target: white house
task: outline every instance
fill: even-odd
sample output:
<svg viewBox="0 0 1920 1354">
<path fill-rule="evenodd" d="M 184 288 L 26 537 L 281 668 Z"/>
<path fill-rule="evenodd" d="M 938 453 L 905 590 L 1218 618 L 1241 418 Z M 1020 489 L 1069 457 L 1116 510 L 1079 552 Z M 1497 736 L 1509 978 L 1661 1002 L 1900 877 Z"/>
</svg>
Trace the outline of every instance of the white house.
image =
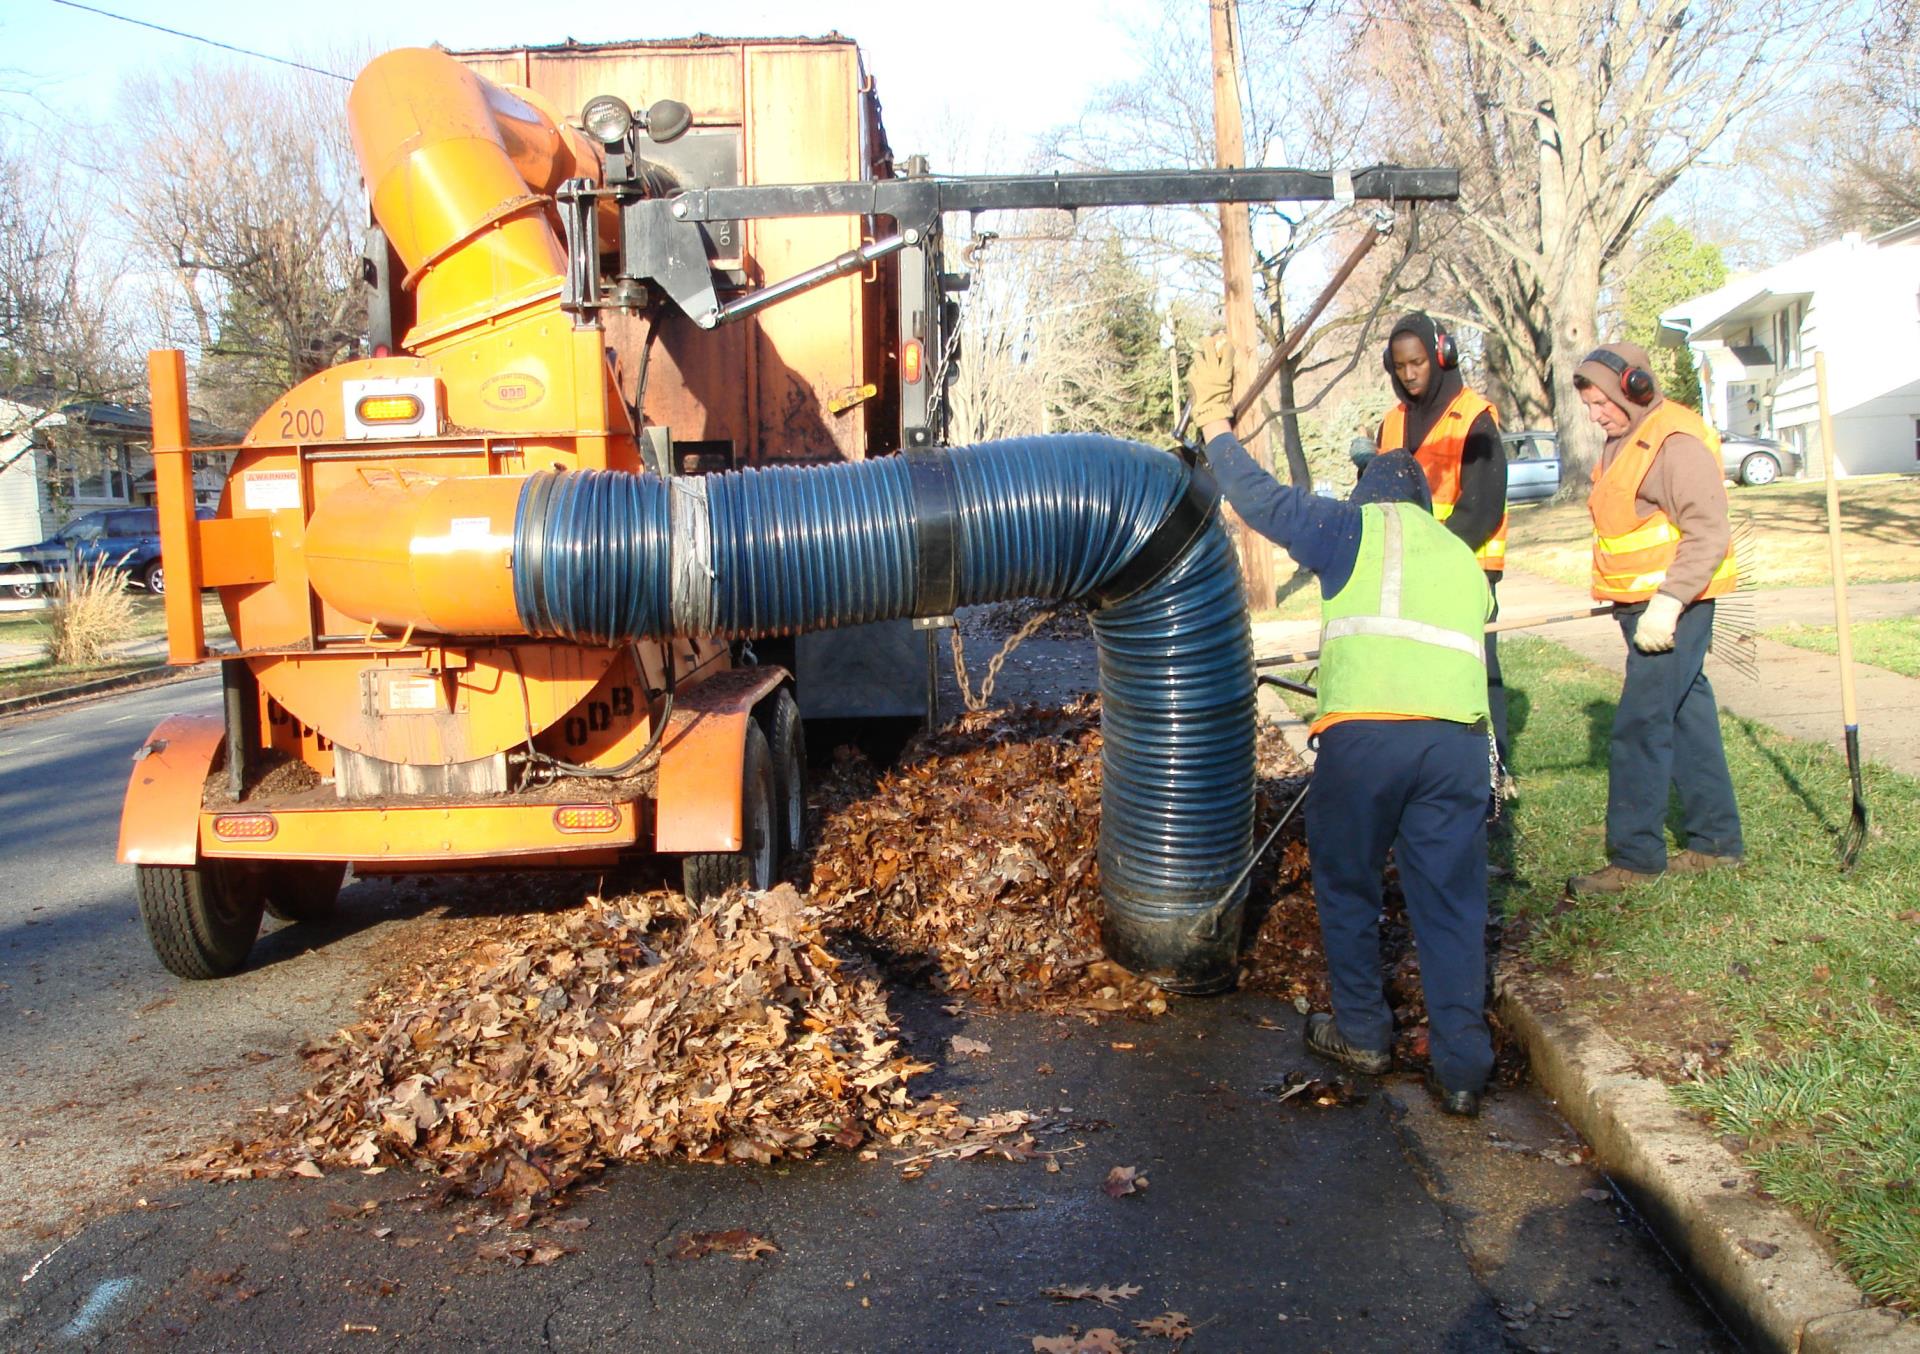
<svg viewBox="0 0 1920 1354">
<path fill-rule="evenodd" d="M 1813 356 L 1824 351 L 1837 450 L 1836 466 L 1842 475 L 1920 471 L 1920 220 L 1873 238 L 1853 234 L 1669 308 L 1661 314 L 1662 342 L 1689 346 L 1700 374 L 1704 409 L 1711 423 L 1732 432 L 1777 438 L 1800 453 L 1810 475 L 1824 474 Z"/>
<path fill-rule="evenodd" d="M 152 504 L 155 490 L 147 410 L 100 401 L 37 405 L 0 397 L 0 551 L 43 541 L 68 520 L 86 511 Z M 222 481 L 221 467 L 211 457 L 195 457 L 195 500 L 205 508 L 217 503 Z M 226 441 L 219 431 L 195 419 L 190 431 L 195 443 Z M 63 430 L 69 433 L 57 448 L 54 440 Z"/>
</svg>

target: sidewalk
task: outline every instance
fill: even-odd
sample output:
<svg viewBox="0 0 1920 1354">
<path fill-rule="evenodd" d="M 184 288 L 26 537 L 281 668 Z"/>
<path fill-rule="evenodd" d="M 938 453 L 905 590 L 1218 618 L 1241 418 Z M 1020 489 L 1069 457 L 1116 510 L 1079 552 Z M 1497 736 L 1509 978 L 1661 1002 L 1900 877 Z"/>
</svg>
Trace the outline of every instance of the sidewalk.
<svg viewBox="0 0 1920 1354">
<path fill-rule="evenodd" d="M 1759 637 L 1756 643 L 1759 681 L 1749 680 L 1711 656 L 1706 667 L 1721 708 L 1764 723 L 1797 739 L 1838 747 L 1843 736 L 1838 658 Z M 1854 671 L 1863 756 L 1909 775 L 1920 776 L 1920 721 L 1912 716 L 1920 707 L 1920 680 L 1856 662 Z M 1579 611 L 1593 604 L 1586 591 L 1520 570 L 1508 570 L 1498 590 L 1503 620 Z M 1830 589 L 1803 588 L 1753 592 L 1756 628 L 1762 632 L 1786 624 L 1829 625 L 1834 621 Z M 1596 618 L 1525 631 L 1569 647 L 1591 662 L 1619 673 L 1624 667 L 1624 647 L 1618 625 L 1609 618 Z M 1849 614 L 1854 622 L 1920 615 L 1920 583 L 1863 584 L 1848 588 Z M 1314 648 L 1318 639 L 1318 621 L 1267 622 L 1254 627 L 1255 653 L 1260 657 Z M 1280 725 L 1291 741 L 1304 742 L 1304 727 L 1269 690 L 1262 689 L 1261 713 Z"/>
<path fill-rule="evenodd" d="M 1711 655 L 1706 668 L 1721 707 L 1802 740 L 1839 748 L 1843 729 L 1838 658 L 1763 638 L 1756 640 L 1759 680 L 1748 680 Z M 1909 775 L 1920 776 L 1920 721 L 1912 716 L 1920 706 L 1920 681 L 1855 661 L 1854 670 L 1862 751 L 1865 758 Z M 1515 618 L 1576 610 L 1592 604 L 1585 591 L 1519 570 L 1509 570 L 1499 588 L 1502 617 Z M 1754 592 L 1755 625 L 1761 632 L 1787 624 L 1832 625 L 1832 591 L 1805 588 Z M 1616 673 L 1624 668 L 1624 645 L 1617 623 L 1603 618 L 1548 627 L 1532 632 L 1561 644 Z M 1864 584 L 1848 588 L 1850 618 L 1855 622 L 1920 614 L 1920 583 Z"/>
</svg>

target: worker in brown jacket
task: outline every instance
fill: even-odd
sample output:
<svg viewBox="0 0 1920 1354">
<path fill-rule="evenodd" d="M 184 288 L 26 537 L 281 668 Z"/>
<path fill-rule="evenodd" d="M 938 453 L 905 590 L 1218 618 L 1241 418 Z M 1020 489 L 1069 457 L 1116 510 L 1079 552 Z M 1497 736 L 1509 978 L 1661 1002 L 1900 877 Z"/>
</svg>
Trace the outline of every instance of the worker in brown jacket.
<svg viewBox="0 0 1920 1354">
<path fill-rule="evenodd" d="M 1614 893 L 1666 873 L 1687 873 L 1740 864 L 1744 851 L 1738 812 L 1721 738 L 1716 702 L 1703 666 L 1711 637 L 1715 599 L 1737 586 L 1718 438 L 1695 412 L 1661 396 L 1645 350 L 1628 342 L 1599 347 L 1575 368 L 1574 383 L 1587 412 L 1607 437 L 1588 502 L 1594 526 L 1592 596 L 1612 603 L 1627 646 L 1625 677 L 1611 732 L 1605 867 L 1569 881 L 1570 894 Z M 1664 828 L 1670 787 L 1678 788 L 1686 848 L 1669 856 Z"/>
</svg>

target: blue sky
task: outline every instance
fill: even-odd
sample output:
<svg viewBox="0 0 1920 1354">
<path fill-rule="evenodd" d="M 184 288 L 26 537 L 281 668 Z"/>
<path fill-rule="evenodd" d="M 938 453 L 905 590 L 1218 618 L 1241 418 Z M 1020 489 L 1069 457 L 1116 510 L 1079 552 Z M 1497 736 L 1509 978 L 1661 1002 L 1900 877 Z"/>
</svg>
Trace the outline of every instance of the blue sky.
<svg viewBox="0 0 1920 1354">
<path fill-rule="evenodd" d="M 340 51 L 364 45 L 376 49 L 436 42 L 455 47 L 674 37 L 698 30 L 723 36 L 816 34 L 837 30 L 860 41 L 879 87 L 895 149 L 930 150 L 949 160 L 956 126 L 973 126 L 964 146 L 974 163 L 950 167 L 985 170 L 984 157 L 1008 153 L 994 168 L 1017 169 L 1024 136 L 1073 119 L 1100 85 L 1132 75 L 1140 58 L 1133 31 L 1146 28 L 1160 11 L 1155 0 L 977 0 L 958 6 L 843 0 L 707 0 L 697 7 L 619 5 L 620 20 L 598 18 L 599 5 L 529 5 L 498 0 L 308 0 L 88 0 L 97 7 L 322 67 L 341 65 Z M 200 61 L 247 59 L 44 0 L 5 0 L 0 6 L 0 85 L 29 89 L 45 110 L 93 119 L 104 115 L 123 76 Z M 1195 5 L 1195 23 L 1205 27 L 1205 9 Z"/>
</svg>

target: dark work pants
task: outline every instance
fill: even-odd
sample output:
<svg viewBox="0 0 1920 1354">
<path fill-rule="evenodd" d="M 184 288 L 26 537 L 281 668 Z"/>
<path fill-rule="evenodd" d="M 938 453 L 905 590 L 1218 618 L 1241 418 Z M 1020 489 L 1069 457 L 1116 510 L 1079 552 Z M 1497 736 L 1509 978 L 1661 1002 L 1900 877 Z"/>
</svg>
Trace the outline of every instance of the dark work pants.
<svg viewBox="0 0 1920 1354">
<path fill-rule="evenodd" d="M 1739 856 L 1744 850 L 1737 806 L 1723 747 L 1715 698 L 1702 668 L 1712 633 L 1714 602 L 1694 603 L 1683 610 L 1676 626 L 1674 648 L 1667 653 L 1643 654 L 1632 643 L 1644 606 L 1615 613 L 1627 643 L 1625 677 L 1612 728 L 1606 832 L 1608 859 L 1613 864 L 1644 873 L 1661 873 L 1668 863 L 1665 822 L 1670 786 L 1678 788 L 1687 848 L 1716 855 Z"/>
<path fill-rule="evenodd" d="M 1490 716 L 1499 758 L 1503 768 L 1510 768 L 1510 748 L 1507 715 L 1507 696 L 1498 656 L 1498 635 L 1490 631 L 1484 637 Z M 1489 572 L 1486 578 L 1492 598 L 1492 608 L 1489 621 L 1497 620 L 1499 616 L 1497 588 L 1502 574 Z"/>
<path fill-rule="evenodd" d="M 1482 1089 L 1494 1059 L 1483 1007 L 1486 980 L 1485 933 L 1488 910 L 1485 817 L 1488 789 L 1486 732 L 1439 720 L 1388 721 L 1360 720 L 1338 723 L 1322 733 L 1307 809 L 1307 833 L 1314 888 L 1339 1029 L 1349 1042 L 1366 1049 L 1386 1050 L 1392 1041 L 1392 1015 L 1383 988 L 1379 931 L 1384 865 L 1392 847 L 1418 952 L 1429 1022 L 1432 1064 L 1442 1084 L 1451 1090 Z"/>
</svg>

